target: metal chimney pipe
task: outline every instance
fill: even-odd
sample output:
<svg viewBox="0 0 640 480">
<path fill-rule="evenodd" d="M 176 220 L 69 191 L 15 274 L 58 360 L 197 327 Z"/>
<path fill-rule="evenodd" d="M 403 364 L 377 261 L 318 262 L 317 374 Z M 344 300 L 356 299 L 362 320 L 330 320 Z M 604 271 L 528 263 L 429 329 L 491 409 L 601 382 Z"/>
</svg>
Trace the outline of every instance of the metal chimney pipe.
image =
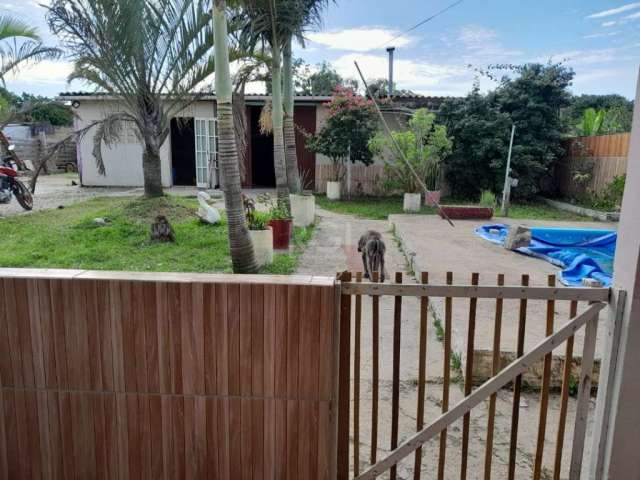
<svg viewBox="0 0 640 480">
<path fill-rule="evenodd" d="M 394 56 L 393 58 L 395 47 L 389 47 L 385 50 L 388 52 L 388 62 L 389 66 L 388 79 L 388 96 L 391 98 L 393 94 L 393 64 Z"/>
</svg>

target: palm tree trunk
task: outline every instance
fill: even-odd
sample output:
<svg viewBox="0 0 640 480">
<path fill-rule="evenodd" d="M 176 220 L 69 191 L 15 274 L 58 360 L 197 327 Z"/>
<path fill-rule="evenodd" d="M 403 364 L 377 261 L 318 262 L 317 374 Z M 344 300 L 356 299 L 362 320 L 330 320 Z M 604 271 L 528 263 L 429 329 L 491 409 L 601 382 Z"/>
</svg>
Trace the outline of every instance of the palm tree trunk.
<svg viewBox="0 0 640 480">
<path fill-rule="evenodd" d="M 283 51 L 283 105 L 284 109 L 283 128 L 285 151 L 286 170 L 289 190 L 293 193 L 300 193 L 302 188 L 299 175 L 296 148 L 295 130 L 294 121 L 294 99 L 293 76 L 292 51 L 292 39 L 290 35 L 285 44 Z"/>
<path fill-rule="evenodd" d="M 271 71 L 272 77 L 272 118 L 274 145 L 274 167 L 275 171 L 277 195 L 279 204 L 285 206 L 290 212 L 289 193 L 284 145 L 283 117 L 282 79 L 281 70 L 280 50 L 277 39 L 273 42 L 272 49 L 272 54 L 273 58 Z"/>
<path fill-rule="evenodd" d="M 215 0 L 213 9 L 214 29 L 214 55 L 216 68 L 215 79 L 215 87 L 217 99 L 219 150 L 219 159 L 228 225 L 228 235 L 233 269 L 234 273 L 253 273 L 258 270 L 255 258 L 253 247 L 245 221 L 241 190 L 240 174 L 235 139 L 232 105 L 232 92 L 227 39 L 227 23 L 225 14 L 226 0 Z"/>
<path fill-rule="evenodd" d="M 161 172 L 160 147 L 156 137 L 151 134 L 144 137 L 143 165 L 144 191 L 145 197 L 151 198 L 155 197 L 159 197 L 163 195 Z"/>
</svg>

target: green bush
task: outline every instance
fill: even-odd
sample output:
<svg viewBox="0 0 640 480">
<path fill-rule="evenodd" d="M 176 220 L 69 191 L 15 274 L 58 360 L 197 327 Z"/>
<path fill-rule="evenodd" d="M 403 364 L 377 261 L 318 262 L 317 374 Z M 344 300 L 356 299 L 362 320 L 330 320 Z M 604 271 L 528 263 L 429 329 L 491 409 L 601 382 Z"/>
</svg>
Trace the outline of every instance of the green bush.
<svg viewBox="0 0 640 480">
<path fill-rule="evenodd" d="M 491 191 L 489 190 L 486 190 L 482 191 L 480 199 L 479 204 L 484 207 L 495 208 L 497 205 L 496 195 Z"/>
</svg>

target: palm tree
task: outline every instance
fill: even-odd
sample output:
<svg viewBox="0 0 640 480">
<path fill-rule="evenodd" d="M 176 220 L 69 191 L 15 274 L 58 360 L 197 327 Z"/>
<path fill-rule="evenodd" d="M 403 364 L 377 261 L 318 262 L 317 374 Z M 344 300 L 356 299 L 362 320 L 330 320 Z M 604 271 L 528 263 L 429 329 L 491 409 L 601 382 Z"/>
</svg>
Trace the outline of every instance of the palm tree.
<svg viewBox="0 0 640 480">
<path fill-rule="evenodd" d="M 274 143 L 274 165 L 278 202 L 289 210 L 289 188 L 285 156 L 283 122 L 282 69 L 282 39 L 286 37 L 287 20 L 290 14 L 296 15 L 296 5 L 299 0 L 246 0 L 243 14 L 248 15 L 249 21 L 244 27 L 240 39 L 241 43 L 247 51 L 255 51 L 257 44 L 261 44 L 263 49 L 268 46 L 270 53 L 270 63 L 269 68 L 271 76 L 272 98 L 271 114 Z"/>
<path fill-rule="evenodd" d="M 214 70 L 214 62 L 210 52 L 214 38 L 211 11 L 206 0 L 54 0 L 48 9 L 47 18 L 52 31 L 60 36 L 74 62 L 74 70 L 69 79 L 80 79 L 95 85 L 99 91 L 113 96 L 121 102 L 120 110 L 107 115 L 96 127 L 93 152 L 100 173 L 106 173 L 102 157 L 102 143 L 108 145 L 118 141 L 123 125 L 131 126 L 143 145 L 142 159 L 145 196 L 150 197 L 162 196 L 160 149 L 170 132 L 170 119 L 199 99 L 204 90 L 201 85 Z"/>
<path fill-rule="evenodd" d="M 225 199 L 225 204 L 228 222 L 228 233 L 233 269 L 237 273 L 254 273 L 257 269 L 254 252 L 245 221 L 241 190 L 240 173 L 236 143 L 233 114 L 232 97 L 232 85 L 229 67 L 229 54 L 226 11 L 226 0 L 214 0 L 213 10 L 214 40 L 214 57 L 216 66 L 215 87 L 217 102 L 219 152 L 218 156 Z"/>
<path fill-rule="evenodd" d="M 328 0 L 296 0 L 290 7 L 293 11 L 284 19 L 288 24 L 284 29 L 285 35 L 283 53 L 283 101 L 284 115 L 283 124 L 288 185 L 292 193 L 299 193 L 302 187 L 299 174 L 296 147 L 294 117 L 294 95 L 292 45 L 294 37 L 304 46 L 304 32 L 307 27 L 321 24 L 321 12 L 328 5 Z"/>
<path fill-rule="evenodd" d="M 37 62 L 48 59 L 55 59 L 59 58 L 62 52 L 59 48 L 44 46 L 36 29 L 19 20 L 7 15 L 0 15 L 0 81 L 5 85 L 5 76 L 11 72 L 15 72 L 23 65 L 33 62 Z"/>
</svg>

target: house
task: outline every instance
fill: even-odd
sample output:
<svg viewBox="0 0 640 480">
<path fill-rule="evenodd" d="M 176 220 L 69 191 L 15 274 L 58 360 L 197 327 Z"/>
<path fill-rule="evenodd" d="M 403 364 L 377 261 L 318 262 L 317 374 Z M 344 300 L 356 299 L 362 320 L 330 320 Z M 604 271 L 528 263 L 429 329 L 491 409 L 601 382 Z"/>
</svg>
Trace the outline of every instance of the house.
<svg viewBox="0 0 640 480">
<path fill-rule="evenodd" d="M 204 96 L 182 112 L 179 117 L 171 119 L 171 132 L 161 149 L 162 186 L 196 186 L 200 188 L 215 188 L 219 186 L 217 171 L 209 172 L 209 165 L 215 165 L 217 139 L 216 98 L 214 94 Z M 125 126 L 118 142 L 109 147 L 102 145 L 106 168 L 106 175 L 99 174 L 93 156 L 93 130 L 82 138 L 77 150 L 78 164 L 82 186 L 102 186 L 137 187 L 143 185 L 142 158 L 142 147 L 133 129 Z M 309 151 L 305 147 L 304 132 L 312 134 L 321 128 L 328 111 L 324 104 L 330 100 L 331 96 L 295 96 L 294 115 L 298 163 L 307 187 L 319 192 L 325 192 L 327 179 L 330 175 L 331 163 L 329 159 Z M 260 132 L 259 123 L 260 111 L 271 96 L 247 94 L 245 98 L 247 127 L 246 136 L 246 149 L 241 170 L 243 188 L 275 188 L 275 177 L 273 159 L 273 137 Z M 83 92 L 69 92 L 60 94 L 60 99 L 71 103 L 76 112 L 75 129 L 80 129 L 121 108 L 118 100 L 109 95 Z M 403 96 L 393 100 L 395 108 L 385 107 L 385 114 L 393 127 L 402 125 L 408 109 L 423 106 L 436 110 L 442 101 L 442 97 Z M 377 193 L 382 167 L 380 163 L 369 167 L 354 166 L 351 180 L 353 191 L 370 194 Z"/>
</svg>

